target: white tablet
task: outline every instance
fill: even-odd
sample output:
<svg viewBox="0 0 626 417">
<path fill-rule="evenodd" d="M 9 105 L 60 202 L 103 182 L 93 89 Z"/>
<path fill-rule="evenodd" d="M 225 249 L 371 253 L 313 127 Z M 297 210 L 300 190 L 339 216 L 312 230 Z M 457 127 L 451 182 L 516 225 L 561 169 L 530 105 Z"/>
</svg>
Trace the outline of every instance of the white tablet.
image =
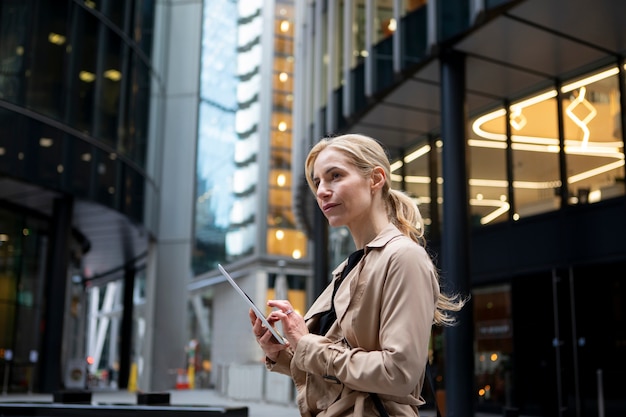
<svg viewBox="0 0 626 417">
<path fill-rule="evenodd" d="M 281 344 L 285 344 L 286 342 L 284 338 L 278 332 L 267 320 L 265 316 L 261 310 L 257 307 L 251 299 L 237 284 L 227 271 L 223 268 L 221 264 L 218 264 L 218 268 L 222 274 L 226 277 L 228 281 L 232 286 L 241 296 L 245 300 L 249 306 L 254 311 L 256 315 L 263 323 L 266 328 L 270 331 L 277 341 Z"/>
</svg>

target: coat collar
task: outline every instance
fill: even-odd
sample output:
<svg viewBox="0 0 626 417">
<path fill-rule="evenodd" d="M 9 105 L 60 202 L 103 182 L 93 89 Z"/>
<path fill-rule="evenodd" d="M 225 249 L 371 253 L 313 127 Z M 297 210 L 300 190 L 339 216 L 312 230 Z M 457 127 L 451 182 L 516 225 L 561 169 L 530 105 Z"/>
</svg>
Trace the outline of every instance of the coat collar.
<svg viewBox="0 0 626 417">
<path fill-rule="evenodd" d="M 345 278 L 347 282 L 342 283 L 340 288 L 336 295 L 335 301 L 335 305 L 338 315 L 344 313 L 350 300 L 351 291 L 346 291 L 346 288 L 352 287 L 352 281 L 356 271 L 360 270 L 361 266 L 368 254 L 371 250 L 383 247 L 393 239 L 403 235 L 401 231 L 394 225 L 390 223 L 371 241 L 365 247 L 365 252 L 363 257 L 352 271 Z M 339 279 L 341 273 L 346 266 L 348 260 L 347 258 L 332 271 L 332 281 L 322 293 L 304 316 L 305 320 L 320 312 L 330 309 L 330 300 L 335 280 Z"/>
</svg>

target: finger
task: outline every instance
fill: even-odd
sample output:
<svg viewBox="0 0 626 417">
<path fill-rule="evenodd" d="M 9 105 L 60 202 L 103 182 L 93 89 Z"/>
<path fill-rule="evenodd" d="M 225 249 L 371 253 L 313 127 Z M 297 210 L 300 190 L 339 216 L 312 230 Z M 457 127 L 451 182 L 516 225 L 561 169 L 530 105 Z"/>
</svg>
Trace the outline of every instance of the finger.
<svg viewBox="0 0 626 417">
<path fill-rule="evenodd" d="M 289 301 L 287 300 L 268 300 L 267 304 L 271 307 L 277 308 L 284 311 L 291 309 L 292 307 Z"/>
</svg>

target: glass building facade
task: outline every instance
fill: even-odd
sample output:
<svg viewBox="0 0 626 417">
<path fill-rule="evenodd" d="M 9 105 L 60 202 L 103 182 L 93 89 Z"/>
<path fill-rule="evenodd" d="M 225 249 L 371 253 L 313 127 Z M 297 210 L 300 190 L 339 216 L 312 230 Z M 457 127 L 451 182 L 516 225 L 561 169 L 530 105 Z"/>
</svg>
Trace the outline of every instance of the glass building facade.
<svg viewBox="0 0 626 417">
<path fill-rule="evenodd" d="M 364 1 L 314 2 L 301 5 L 297 59 L 305 64 L 296 75 L 309 81 L 297 85 L 295 111 L 301 121 L 294 153 L 302 159 L 293 166 L 302 166 L 307 149 L 321 137 L 352 132 L 366 134 L 382 141 L 392 162 L 392 184 L 414 198 L 424 218 L 429 246 L 440 268 L 444 285 L 451 289 L 467 288 L 473 299 L 457 330 L 432 330 L 432 361 L 439 401 L 457 416 L 473 410 L 501 413 L 504 409 L 527 415 L 593 415 L 600 407 L 605 415 L 622 415 L 625 405 L 617 387 L 626 373 L 622 363 L 624 317 L 620 306 L 626 298 L 622 277 L 606 271 L 622 271 L 626 263 L 624 232 L 624 111 L 626 91 L 623 49 L 615 39 L 624 39 L 623 29 L 612 20 L 616 3 L 513 1 Z M 353 250 L 345 229 L 328 229 L 328 242 L 315 242 L 321 252 L 329 249 L 328 262 L 313 264 L 325 274 Z M 304 224 L 319 224 L 309 206 L 315 204 L 306 188 L 295 189 L 296 209 Z M 573 29 L 578 21 L 592 16 L 606 28 L 606 36 Z M 592 322 L 606 323 L 605 331 L 594 327 Z M 299 167 L 293 174 L 305 182 Z M 574 6 L 578 13 L 562 16 Z"/>
<path fill-rule="evenodd" d="M 127 305 L 120 294 L 130 275 L 139 289 L 144 279 L 147 242 L 144 211 L 147 195 L 156 194 L 155 184 L 147 169 L 149 105 L 152 81 L 150 62 L 155 9 L 153 1 L 55 1 L 5 1 L 0 4 L 0 215 L 1 270 L 0 275 L 0 350 L 7 391 L 47 391 L 59 386 L 59 378 L 70 359 L 92 353 L 89 374 L 98 369 L 128 370 L 128 362 L 120 357 L 119 338 L 130 348 L 130 332 L 120 332 L 122 317 L 119 307 Z M 87 370 L 82 368 L 79 383 L 87 383 Z M 123 240 L 128 246 L 123 250 L 117 249 Z M 97 321 L 98 313 L 103 313 L 107 319 Z"/>
</svg>

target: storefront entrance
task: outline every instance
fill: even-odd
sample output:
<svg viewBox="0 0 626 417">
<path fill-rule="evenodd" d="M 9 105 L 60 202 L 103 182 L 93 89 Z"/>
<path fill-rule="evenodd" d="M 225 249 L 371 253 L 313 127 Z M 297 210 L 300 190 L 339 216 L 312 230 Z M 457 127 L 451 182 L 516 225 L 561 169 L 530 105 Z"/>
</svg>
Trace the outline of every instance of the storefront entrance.
<svg viewBox="0 0 626 417">
<path fill-rule="evenodd" d="M 626 415 L 626 402 L 622 390 L 626 374 L 626 363 L 623 359 L 626 354 L 626 286 L 623 277 L 626 267 L 623 263 L 579 268 L 557 268 L 545 273 L 516 277 L 512 282 L 514 387 L 513 400 L 521 414 L 548 416 L 582 417 L 603 415 L 609 417 Z"/>
</svg>

